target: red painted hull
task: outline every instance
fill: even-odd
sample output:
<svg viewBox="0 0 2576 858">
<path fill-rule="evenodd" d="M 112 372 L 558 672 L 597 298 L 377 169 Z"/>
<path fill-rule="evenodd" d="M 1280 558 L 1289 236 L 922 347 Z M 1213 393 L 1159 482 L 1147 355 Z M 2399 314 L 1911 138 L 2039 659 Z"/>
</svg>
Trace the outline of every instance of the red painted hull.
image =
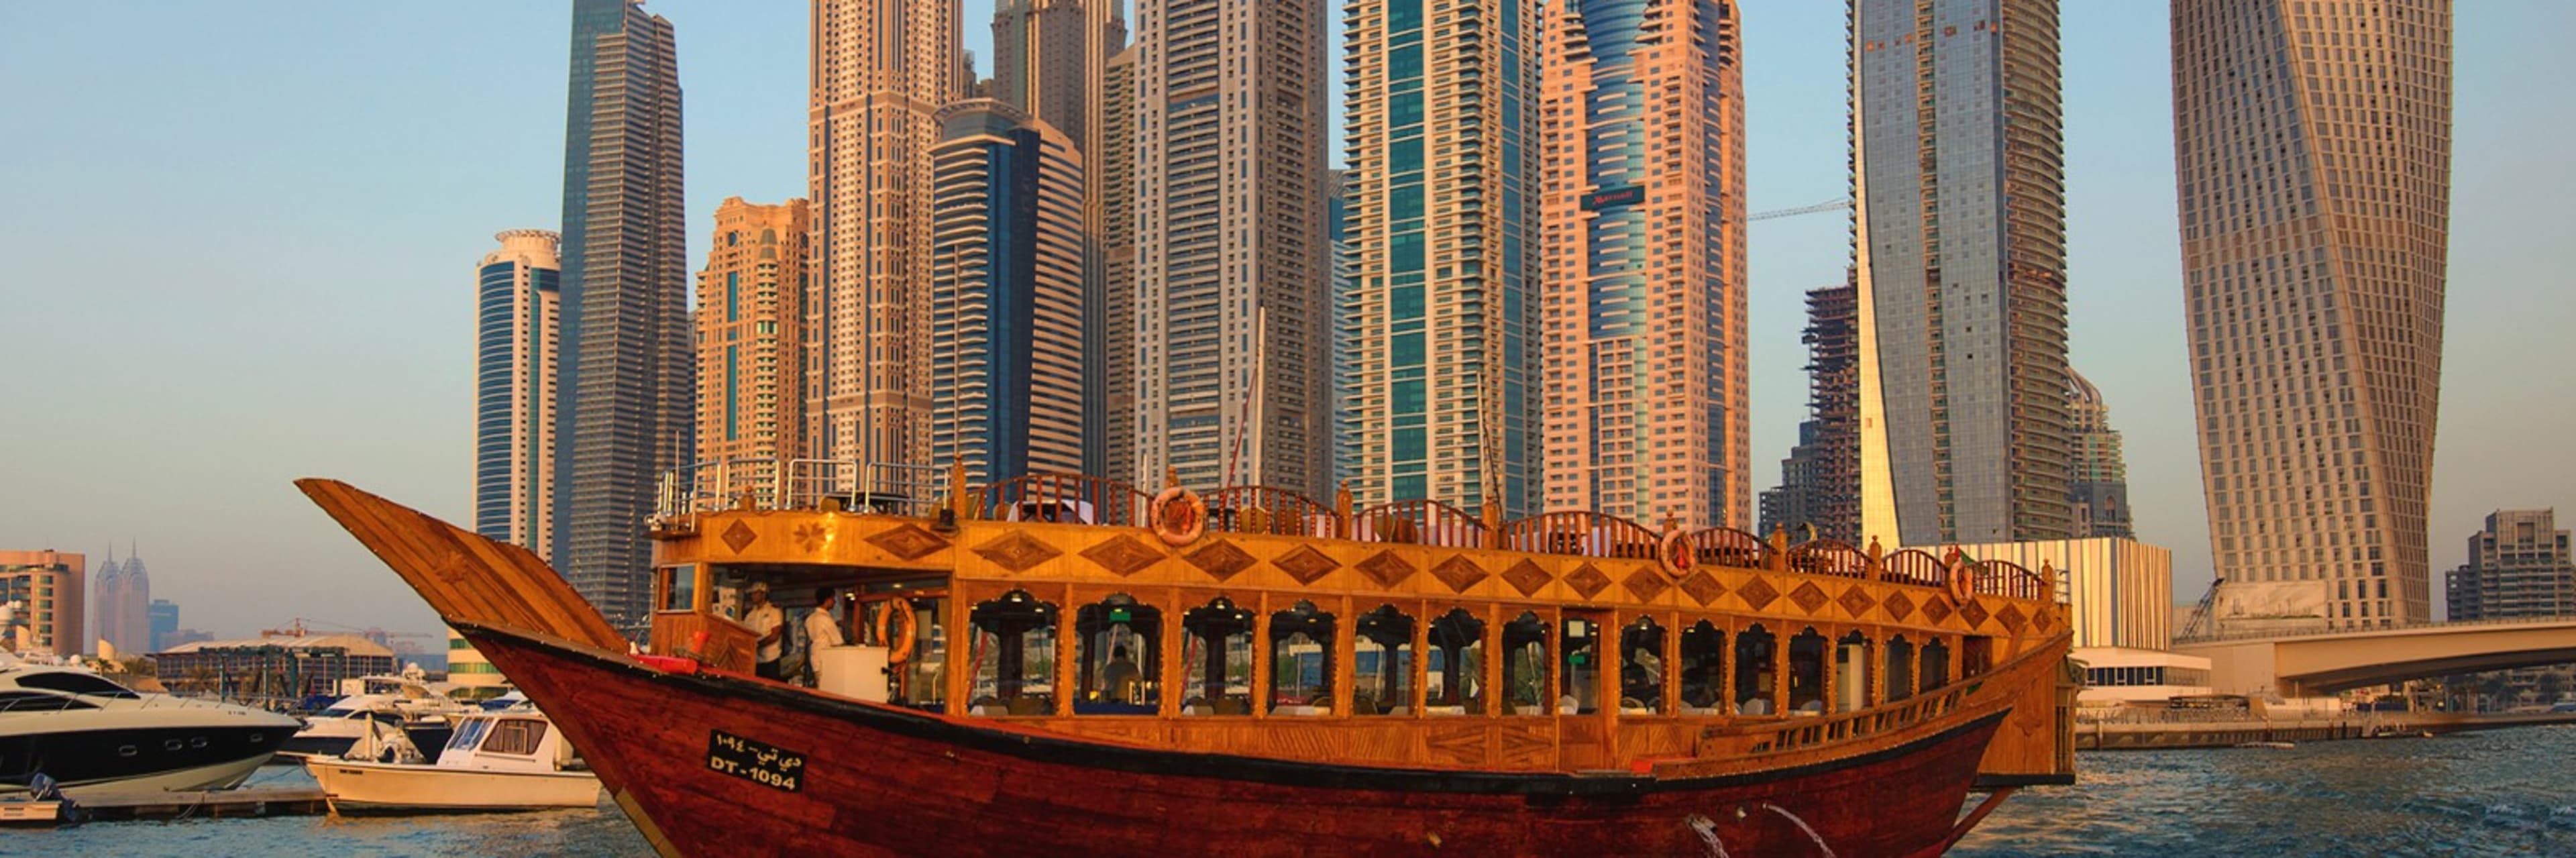
<svg viewBox="0 0 2576 858">
<path fill-rule="evenodd" d="M 2000 711 L 1874 754 L 1784 769 L 1696 779 L 1375 768 L 1155 750 L 1019 731 L 1003 725 L 862 703 L 729 675 L 664 672 L 624 656 L 468 624 L 464 633 L 570 736 L 650 839 L 667 852 L 690 855 L 1415 855 L 1437 851 L 1478 855 L 1930 855 L 1949 845 L 1981 755 L 2004 713 Z M 793 753 L 794 791 L 711 766 L 718 733 Z"/>
</svg>

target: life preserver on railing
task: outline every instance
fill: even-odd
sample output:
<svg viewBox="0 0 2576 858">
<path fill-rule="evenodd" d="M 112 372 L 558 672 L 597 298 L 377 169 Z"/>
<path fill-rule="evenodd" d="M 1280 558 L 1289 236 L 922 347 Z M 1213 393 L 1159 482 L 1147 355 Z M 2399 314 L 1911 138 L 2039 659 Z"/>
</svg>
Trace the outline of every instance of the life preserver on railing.
<svg viewBox="0 0 2576 858">
<path fill-rule="evenodd" d="M 914 610 L 909 603 L 909 599 L 898 597 L 888 602 L 886 608 L 877 615 L 875 630 L 877 638 L 889 645 L 888 666 L 900 665 L 909 661 L 916 647 L 917 619 Z M 901 634 L 897 636 L 890 633 L 889 624 L 894 621 L 899 613 Z"/>
<path fill-rule="evenodd" d="M 1151 509 L 1153 516 L 1153 529 L 1158 537 L 1167 544 L 1176 547 L 1193 543 L 1204 533 L 1207 517 L 1205 502 L 1200 496 L 1179 485 L 1166 488 L 1153 499 Z"/>
<path fill-rule="evenodd" d="M 1661 542 L 1659 557 L 1663 570 L 1672 578 L 1679 579 L 1689 575 L 1696 562 L 1695 548 L 1688 532 L 1676 529 L 1666 534 Z"/>
<path fill-rule="evenodd" d="M 1974 571 L 1972 567 L 1962 565 L 1951 567 L 1946 586 L 1954 602 L 1963 605 L 1973 597 L 1973 579 Z"/>
</svg>

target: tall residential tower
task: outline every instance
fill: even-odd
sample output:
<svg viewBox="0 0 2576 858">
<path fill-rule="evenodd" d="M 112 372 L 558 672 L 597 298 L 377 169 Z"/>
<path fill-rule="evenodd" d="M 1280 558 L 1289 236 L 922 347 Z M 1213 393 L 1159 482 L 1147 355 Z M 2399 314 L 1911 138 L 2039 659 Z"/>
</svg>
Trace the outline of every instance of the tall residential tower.
<svg viewBox="0 0 2576 858">
<path fill-rule="evenodd" d="M 2064 189 L 2057 0 L 1850 0 L 1851 127 L 1856 210 L 1854 240 L 1859 309 L 1862 531 L 1866 537 L 1919 545 L 2064 539 L 2075 534 L 2068 488 L 2069 466 Z"/>
<path fill-rule="evenodd" d="M 2438 401 L 2449 209 L 2452 20 L 2449 0 L 2378 0 L 2369 3 L 2272 0 L 2179 0 L 2172 5 L 2175 152 L 2196 406 L 2215 573 L 2231 582 L 2332 580 L 2331 621 L 2340 628 L 2431 620 L 2426 518 Z"/>
<path fill-rule="evenodd" d="M 1540 4 L 1535 0 L 1508 0 L 1458 7 L 1421 0 L 1356 0 L 1346 5 L 1348 165 L 1356 191 L 1349 232 L 1357 246 L 1355 411 L 1363 446 L 1352 488 L 1363 504 L 1424 497 L 1475 509 L 1493 500 L 1508 518 L 1533 513 L 1541 506 L 1537 281 L 1540 195 Z"/>
<path fill-rule="evenodd" d="M 734 196 L 720 203 L 705 268 L 698 275 L 696 450 L 703 461 L 723 464 L 698 470 L 696 488 L 726 499 L 751 493 L 773 502 L 781 463 L 804 457 L 803 380 L 803 287 L 807 272 L 808 208 L 803 199 L 790 199 L 780 205 L 756 205 Z"/>
<path fill-rule="evenodd" d="M 1268 0 L 1259 3 L 1147 0 L 1138 4 L 1137 134 L 1136 390 L 1135 473 L 1116 475 L 1155 486 L 1168 469 L 1194 487 L 1260 483 L 1325 496 L 1329 464 L 1329 245 L 1326 235 L 1326 52 L 1331 34 L 1323 0 Z"/>
<path fill-rule="evenodd" d="M 547 230 L 519 229 L 496 234 L 500 247 L 482 257 L 477 268 L 475 438 L 472 516 L 476 533 L 548 556 L 553 549 L 556 474 L 560 305 L 559 234 Z"/>
<path fill-rule="evenodd" d="M 1676 521 L 1685 527 L 1751 526 L 1748 461 L 1743 99 L 1739 21 L 1733 0 L 1652 3 L 1647 0 L 1552 0 L 1548 4 L 1541 150 L 1548 176 L 1542 204 L 1544 277 L 1540 297 L 1544 352 L 1545 502 L 1550 509 L 1592 509 L 1643 522 Z"/>
<path fill-rule="evenodd" d="M 814 0 L 811 21 L 808 184 L 813 228 L 806 312 L 808 456 L 867 464 L 930 465 L 927 366 L 931 231 L 931 150 L 939 141 L 938 110 L 967 92 L 958 0 Z M 853 468 L 839 475 L 834 490 L 877 490 L 887 476 L 874 468 Z"/>
</svg>

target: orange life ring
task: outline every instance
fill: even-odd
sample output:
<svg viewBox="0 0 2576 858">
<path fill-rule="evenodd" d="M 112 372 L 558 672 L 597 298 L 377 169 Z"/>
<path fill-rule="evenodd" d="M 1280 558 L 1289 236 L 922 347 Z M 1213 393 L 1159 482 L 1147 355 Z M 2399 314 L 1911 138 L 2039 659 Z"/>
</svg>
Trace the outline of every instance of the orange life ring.
<svg viewBox="0 0 2576 858">
<path fill-rule="evenodd" d="M 1205 532 L 1207 515 L 1204 499 L 1180 486 L 1171 486 L 1159 493 L 1152 502 L 1153 528 L 1159 538 L 1167 544 L 1176 547 L 1193 543 Z"/>
<path fill-rule="evenodd" d="M 881 641 L 885 641 L 889 647 L 888 665 L 900 665 L 909 661 L 916 647 L 917 617 L 907 598 L 898 597 L 887 602 L 887 608 L 878 614 L 875 625 L 876 636 Z M 899 613 L 901 618 L 901 633 L 898 637 L 890 634 L 889 624 Z"/>
<path fill-rule="evenodd" d="M 1947 588 L 1955 603 L 1964 604 L 1972 598 L 1974 567 L 1962 564 L 1952 566 L 1946 584 Z"/>
<path fill-rule="evenodd" d="M 1661 565 L 1668 576 L 1677 579 L 1688 576 L 1696 562 L 1695 549 L 1686 531 L 1675 530 L 1665 535 L 1662 542 L 1660 554 Z"/>
</svg>

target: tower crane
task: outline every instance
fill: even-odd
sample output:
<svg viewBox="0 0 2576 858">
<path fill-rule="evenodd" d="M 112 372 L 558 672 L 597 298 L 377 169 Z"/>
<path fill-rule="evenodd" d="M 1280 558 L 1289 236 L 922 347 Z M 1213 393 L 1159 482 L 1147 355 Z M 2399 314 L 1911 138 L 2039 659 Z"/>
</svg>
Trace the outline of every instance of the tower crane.
<svg viewBox="0 0 2576 858">
<path fill-rule="evenodd" d="M 1792 208 L 1771 210 L 1748 215 L 1745 221 L 1750 222 L 1851 209 L 1854 203 L 1851 199 L 1846 198 Z"/>
</svg>

